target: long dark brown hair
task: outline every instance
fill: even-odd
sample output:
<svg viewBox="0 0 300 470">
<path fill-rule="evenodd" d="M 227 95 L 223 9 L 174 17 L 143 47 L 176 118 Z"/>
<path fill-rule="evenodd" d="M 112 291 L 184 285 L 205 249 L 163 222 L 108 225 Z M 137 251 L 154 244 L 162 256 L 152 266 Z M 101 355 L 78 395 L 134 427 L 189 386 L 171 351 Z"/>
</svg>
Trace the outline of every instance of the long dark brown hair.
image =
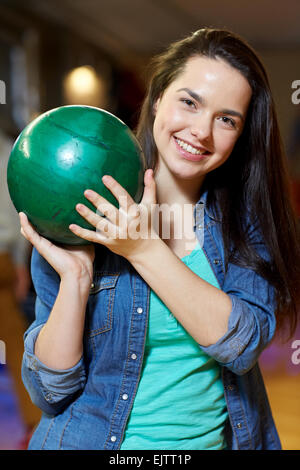
<svg viewBox="0 0 300 470">
<path fill-rule="evenodd" d="M 154 104 L 167 88 L 183 71 L 188 59 L 197 56 L 222 59 L 240 72 L 248 81 L 253 91 L 244 128 L 228 160 L 222 165 L 206 175 L 203 188 L 208 190 L 207 204 L 214 210 L 221 209 L 226 266 L 226 270 L 229 262 L 253 269 L 275 287 L 277 304 L 276 314 L 277 334 L 282 340 L 287 332 L 289 340 L 295 332 L 298 316 L 300 269 L 299 227 L 291 201 L 287 161 L 284 151 L 274 104 L 266 71 L 258 56 L 247 42 L 231 31 L 220 29 L 204 28 L 181 40 L 171 44 L 166 51 L 154 57 L 150 64 L 150 79 L 148 91 L 142 106 L 136 133 L 143 149 L 148 168 L 156 169 L 158 160 L 157 149 L 153 136 Z M 269 259 L 262 259 L 251 242 L 251 235 L 245 221 L 246 212 L 252 223 L 260 230 L 269 253 Z"/>
</svg>

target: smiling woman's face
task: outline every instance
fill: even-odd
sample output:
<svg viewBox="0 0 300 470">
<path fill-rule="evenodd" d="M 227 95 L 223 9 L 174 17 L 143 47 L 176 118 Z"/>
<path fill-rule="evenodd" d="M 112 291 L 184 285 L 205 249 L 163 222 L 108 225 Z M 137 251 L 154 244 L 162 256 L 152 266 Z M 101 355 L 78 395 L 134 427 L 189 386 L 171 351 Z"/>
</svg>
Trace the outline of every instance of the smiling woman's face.
<svg viewBox="0 0 300 470">
<path fill-rule="evenodd" d="M 154 138 L 158 151 L 159 165 L 163 166 L 176 177 L 187 179 L 194 179 L 204 175 L 223 164 L 229 157 L 238 138 L 242 133 L 252 92 L 248 82 L 241 73 L 222 60 L 197 56 L 188 60 L 183 72 L 172 82 L 155 104 L 155 117 L 153 131 Z"/>
</svg>

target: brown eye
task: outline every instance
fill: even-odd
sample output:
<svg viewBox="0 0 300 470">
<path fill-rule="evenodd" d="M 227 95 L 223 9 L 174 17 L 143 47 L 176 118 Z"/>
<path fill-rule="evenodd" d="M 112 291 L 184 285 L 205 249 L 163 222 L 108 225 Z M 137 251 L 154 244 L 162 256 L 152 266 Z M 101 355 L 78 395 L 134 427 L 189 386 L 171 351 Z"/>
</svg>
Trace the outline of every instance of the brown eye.
<svg viewBox="0 0 300 470">
<path fill-rule="evenodd" d="M 236 123 L 233 119 L 229 118 L 226 116 L 222 116 L 221 118 L 223 122 L 233 128 L 236 128 Z"/>
<path fill-rule="evenodd" d="M 188 107 L 195 107 L 195 104 L 192 100 L 185 98 L 180 100 L 182 101 L 182 102 L 186 104 L 187 104 Z"/>
</svg>

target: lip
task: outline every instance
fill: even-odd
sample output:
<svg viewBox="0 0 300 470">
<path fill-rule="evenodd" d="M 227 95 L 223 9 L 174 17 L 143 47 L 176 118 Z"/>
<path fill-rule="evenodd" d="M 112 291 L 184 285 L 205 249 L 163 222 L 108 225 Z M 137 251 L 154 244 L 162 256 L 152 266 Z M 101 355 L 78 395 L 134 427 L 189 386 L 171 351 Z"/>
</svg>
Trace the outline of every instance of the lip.
<svg viewBox="0 0 300 470">
<path fill-rule="evenodd" d="M 197 162 L 202 160 L 205 158 L 210 156 L 212 154 L 199 155 L 201 154 L 192 154 L 188 152 L 181 147 L 179 145 L 176 140 L 176 138 L 174 135 L 174 140 L 176 148 L 184 158 L 191 161 L 195 161 Z"/>
</svg>

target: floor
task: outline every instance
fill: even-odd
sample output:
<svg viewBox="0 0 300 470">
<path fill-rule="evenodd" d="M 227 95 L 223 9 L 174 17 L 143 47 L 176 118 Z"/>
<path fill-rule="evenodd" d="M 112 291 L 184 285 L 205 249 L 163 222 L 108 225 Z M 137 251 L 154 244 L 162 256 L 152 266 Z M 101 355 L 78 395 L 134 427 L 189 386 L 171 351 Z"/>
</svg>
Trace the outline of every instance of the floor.
<svg viewBox="0 0 300 470">
<path fill-rule="evenodd" d="M 265 350 L 260 359 L 260 363 L 273 415 L 282 444 L 283 450 L 300 450 L 300 324 L 298 329 L 292 340 L 283 346 L 274 344 Z"/>
<path fill-rule="evenodd" d="M 0 450 L 14 450 L 20 448 L 20 445 L 24 436 L 25 429 L 20 416 L 16 397 L 13 389 L 13 385 L 10 377 L 8 371 L 4 365 L 0 365 Z"/>
<path fill-rule="evenodd" d="M 273 415 L 282 444 L 282 448 L 285 450 L 300 450 L 300 376 L 288 376 L 279 371 L 277 373 L 269 376 L 266 373 L 265 380 L 266 386 L 273 414 Z"/>
<path fill-rule="evenodd" d="M 274 418 L 284 450 L 300 450 L 300 326 L 293 340 L 283 346 L 275 344 L 270 346 L 265 350 L 260 359 L 260 365 L 265 381 L 266 387 Z M 6 366 L 0 365 L 0 450 L 12 450 L 19 449 L 25 430 L 19 414 L 17 400 L 13 389 L 13 385 Z M 299 344 L 294 342 L 299 340 Z"/>
</svg>

